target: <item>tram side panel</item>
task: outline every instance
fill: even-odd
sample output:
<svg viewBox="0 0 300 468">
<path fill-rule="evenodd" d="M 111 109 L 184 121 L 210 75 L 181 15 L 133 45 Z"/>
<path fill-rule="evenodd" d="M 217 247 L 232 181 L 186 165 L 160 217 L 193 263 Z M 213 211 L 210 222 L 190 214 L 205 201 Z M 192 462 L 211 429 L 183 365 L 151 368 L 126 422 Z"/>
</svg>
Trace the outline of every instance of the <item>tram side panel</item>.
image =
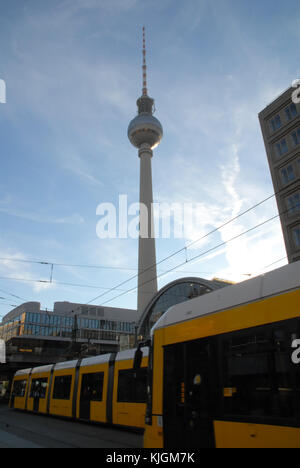
<svg viewBox="0 0 300 468">
<path fill-rule="evenodd" d="M 79 419 L 89 420 L 94 422 L 107 423 L 107 405 L 109 374 L 109 364 L 110 354 L 93 358 L 84 359 L 81 364 L 79 372 L 79 382 L 77 395 L 76 416 Z"/>
<path fill-rule="evenodd" d="M 75 381 L 77 361 L 71 361 L 69 362 L 56 364 L 53 375 L 53 382 L 51 388 L 50 405 L 49 414 L 53 415 L 66 417 L 71 418 L 74 416 L 74 407 L 73 403 L 74 391 L 76 392 L 75 385 Z"/>
<path fill-rule="evenodd" d="M 26 410 L 26 404 L 27 396 L 29 388 L 30 375 L 31 369 L 27 370 L 18 372 L 15 375 L 13 380 L 9 406 L 15 409 Z"/>
<path fill-rule="evenodd" d="M 117 358 L 115 354 L 106 355 L 55 364 L 17 372 L 14 378 L 11 395 L 10 406 L 14 408 L 56 416 L 80 419 L 96 422 L 136 428 L 144 428 L 145 422 L 147 369 L 148 363 L 148 348 L 143 348 L 143 355 L 140 369 L 133 369 L 135 350 L 130 350 L 118 353 Z"/>
<path fill-rule="evenodd" d="M 134 369 L 133 366 L 135 350 L 131 350 L 118 354 L 115 362 L 114 373 L 113 400 L 113 424 L 117 425 L 143 429 L 145 425 L 146 399 L 147 368 L 148 364 L 148 349 L 143 348 L 143 356 L 140 369 Z"/>
<path fill-rule="evenodd" d="M 150 413 L 152 417 L 146 427 L 144 441 L 144 447 L 161 448 L 213 446 L 222 447 L 300 447 L 300 365 L 292 362 L 293 340 L 300 338 L 300 321 L 299 317 L 300 289 L 250 303 L 158 329 L 154 331 L 152 406 Z M 176 352 L 178 359 L 173 360 Z"/>
<path fill-rule="evenodd" d="M 152 351 L 153 355 L 153 368 L 151 382 L 151 399 L 148 403 L 150 407 L 147 412 L 147 422 L 145 426 L 144 441 L 144 448 L 164 448 L 163 427 L 163 400 L 164 364 L 163 366 L 164 360 L 163 350 L 164 342 L 164 329 L 160 329 L 155 332 Z M 178 447 L 180 447 L 180 442 L 178 442 Z"/>
<path fill-rule="evenodd" d="M 30 383 L 27 400 L 27 410 L 29 411 L 38 412 L 43 414 L 47 414 L 48 410 L 48 400 L 50 388 L 49 389 L 50 373 L 52 366 L 46 366 L 42 368 L 37 368 L 33 369 L 31 374 Z"/>
</svg>

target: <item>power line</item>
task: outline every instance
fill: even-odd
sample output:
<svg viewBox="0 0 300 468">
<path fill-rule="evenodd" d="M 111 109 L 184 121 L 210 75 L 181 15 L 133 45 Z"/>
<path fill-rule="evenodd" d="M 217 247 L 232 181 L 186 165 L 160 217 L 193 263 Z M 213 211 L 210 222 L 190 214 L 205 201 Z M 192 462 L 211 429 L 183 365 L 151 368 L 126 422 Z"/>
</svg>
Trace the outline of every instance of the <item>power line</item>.
<svg viewBox="0 0 300 468">
<path fill-rule="evenodd" d="M 113 291 L 122 291 L 122 295 L 128 291 L 118 288 L 121 286 L 138 277 L 139 273 L 124 281 L 112 288 L 107 288 L 89 285 L 80 285 L 73 283 L 52 282 L 52 278 L 53 266 L 77 267 L 84 268 L 98 268 L 124 270 L 137 270 L 132 268 L 103 265 L 91 265 L 73 264 L 61 263 L 46 261 L 31 260 L 1 257 L 0 260 L 24 262 L 25 263 L 33 263 L 52 266 L 51 270 L 50 281 L 44 280 L 36 280 L 23 278 L 18 278 L 0 277 L 0 279 L 20 281 L 33 282 L 48 284 L 50 283 L 55 284 L 60 284 L 69 286 L 84 287 L 88 287 L 100 289 L 105 289 L 106 291 L 87 303 L 88 304 Z M 185 251 L 196 243 L 206 238 L 210 235 L 218 231 L 253 210 L 265 203 L 277 195 L 282 190 L 280 190 L 244 211 L 238 215 L 210 231 L 201 237 L 191 242 L 186 246 L 176 251 L 143 271 L 141 275 L 150 269 L 162 263 L 185 250 Z M 157 277 L 161 277 L 171 271 L 176 271 L 175 269 L 188 263 L 198 257 L 194 257 L 189 260 L 186 257 L 186 261 L 180 264 L 168 271 L 162 273 Z M 252 230 L 279 216 L 280 214 L 251 229 Z M 22 300 L 27 300 L 11 294 L 12 296 Z M 223 243 L 213 249 L 219 248 Z M 242 235 L 251 231 L 247 231 L 241 234 Z M 193 274 L 197 274 L 197 272 L 192 272 Z M 234 239 L 230 239 L 229 242 Z"/>
<path fill-rule="evenodd" d="M 14 258 L 12 259 L 1 257 L 0 260 L 7 260 L 28 263 L 32 263 L 52 266 L 50 281 L 46 280 L 37 280 L 24 278 L 0 277 L 0 279 L 19 281 L 42 283 L 43 284 L 58 284 L 69 286 L 102 289 L 106 291 L 86 303 L 89 304 L 112 291 L 121 291 L 122 293 L 114 298 L 117 298 L 138 288 L 135 287 L 129 290 L 120 289 L 120 287 L 138 277 L 139 273 L 111 288 L 88 285 L 81 285 L 73 283 L 60 282 L 52 280 L 52 276 L 53 266 L 77 267 L 86 268 L 102 268 L 113 269 L 136 270 L 136 269 L 112 266 L 72 264 L 33 260 L 18 259 Z M 275 193 L 249 208 L 235 217 L 229 220 L 218 227 L 207 233 L 203 236 L 191 242 L 186 246 L 176 251 L 145 270 L 141 274 L 158 265 L 187 249 L 196 243 L 202 240 L 221 229 L 273 198 L 277 194 Z M 185 265 L 195 259 L 197 256 L 188 260 L 186 257 L 186 261 L 169 270 L 158 275 L 158 278 L 172 271 L 176 272 L 176 268 Z M 225 244 L 223 243 L 218 246 L 210 249 L 207 253 L 218 248 Z M 280 216 L 279 214 L 274 217 L 267 221 L 267 222 Z M 261 225 L 259 225 L 251 229 L 252 230 Z M 193 272 L 193 274 L 197 274 L 197 272 Z M 105 302 L 105 303 L 109 302 L 114 299 Z"/>
<path fill-rule="evenodd" d="M 0 257 L 0 261 L 22 262 L 23 263 L 37 264 L 48 265 L 54 267 L 55 266 L 74 267 L 83 268 L 106 269 L 120 270 L 129 271 L 138 271 L 138 268 L 126 267 L 119 266 L 101 265 L 85 265 L 49 262 L 47 261 L 27 260 L 11 257 Z M 192 271 L 188 271 L 178 270 L 179 273 L 183 273 L 204 274 L 213 274 L 213 272 L 208 272 L 200 271 L 202 272 Z M 88 285 L 85 287 L 93 287 L 98 288 L 96 286 L 92 286 Z M 8 279 L 5 277 L 0 277 L 0 279 Z M 53 274 L 53 267 L 51 270 Z M 39 281 L 38 279 L 33 281 Z M 75 283 L 74 286 L 78 286 Z M 108 287 L 103 289 L 109 289 Z M 63 282 L 59 284 L 64 284 Z"/>
<path fill-rule="evenodd" d="M 1 276 L 0 279 L 5 280 L 9 280 L 25 282 L 45 283 L 51 283 L 50 281 L 46 280 L 37 280 L 33 279 L 23 278 L 7 277 Z"/>
<path fill-rule="evenodd" d="M 11 304 L 3 302 L 0 302 L 0 305 L 3 305 L 11 307 L 17 307 L 17 305 L 15 304 Z"/>
<path fill-rule="evenodd" d="M 138 268 L 128 267 L 116 266 L 104 265 L 72 264 L 62 263 L 58 263 L 47 261 L 28 260 L 11 257 L 0 257 L 0 261 L 4 261 L 17 262 L 35 264 L 48 265 L 52 267 L 57 266 L 71 267 L 78 268 L 106 269 L 130 271 L 138 271 Z M 178 270 L 179 273 L 183 273 L 204 274 L 213 274 L 213 272 L 208 272 L 200 271 L 202 272 L 192 271 L 188 271 Z M 97 286 L 86 286 L 89 287 L 93 287 L 97 288 Z M 1 276 L 0 279 L 4 279 Z M 53 272 L 53 267 L 52 270 Z M 64 283 L 59 283 L 62 284 Z"/>
<path fill-rule="evenodd" d="M 6 261 L 28 263 L 38 264 L 43 265 L 47 265 L 52 267 L 51 272 L 54 266 L 81 268 L 108 269 L 113 269 L 131 271 L 137 271 L 137 268 L 130 267 L 126 267 L 111 265 L 100 265 L 78 264 L 72 264 L 41 260 L 34 260 L 24 259 L 12 257 L 0 257 L 0 261 Z M 143 273 L 178 254 L 185 250 L 186 250 L 196 243 L 204 239 L 210 235 L 218 231 L 234 221 L 260 206 L 268 201 L 273 198 L 283 190 L 283 188 L 277 192 L 269 196 L 226 222 L 220 226 L 207 233 L 203 236 L 191 242 L 186 246 L 176 251 L 145 270 L 141 273 Z M 137 275 L 136 275 L 130 279 L 135 279 Z"/>
<path fill-rule="evenodd" d="M 80 264 L 76 264 L 60 263 L 49 261 L 45 261 L 25 259 L 18 258 L 12 257 L 0 257 L 0 261 L 4 261 L 17 262 L 35 264 L 46 265 L 54 267 L 54 266 L 67 267 L 80 268 L 103 269 L 113 269 L 131 271 L 136 271 L 137 269 L 138 268 L 107 265 L 102 265 Z"/>
<path fill-rule="evenodd" d="M 258 270 L 258 272 L 263 271 L 272 266 L 284 260 L 287 260 L 287 256 L 283 257 L 262 268 Z"/>
<path fill-rule="evenodd" d="M 4 290 L 0 289 L 0 293 L 1 292 L 5 294 L 9 295 L 22 301 L 24 301 L 22 300 L 29 301 L 26 299 L 11 293 Z"/>
<path fill-rule="evenodd" d="M 291 210 L 287 210 L 280 214 L 274 216 L 257 225 L 230 239 L 221 243 L 216 246 L 209 249 L 197 255 L 186 261 L 176 265 L 175 267 L 168 270 L 163 274 L 156 276 L 158 278 L 173 271 L 174 269 L 182 266 L 209 253 L 241 237 L 242 236 L 247 234 L 258 228 L 263 226 L 268 223 L 274 220 L 280 216 L 290 211 Z M 102 306 L 109 302 L 110 302 L 126 294 L 126 292 L 124 292 L 108 300 L 101 304 Z M 137 289 L 137 286 L 128 290 L 127 289 L 127 294 Z M 146 281 L 139 286 L 142 286 L 149 282 L 153 281 L 154 278 L 150 278 L 152 279 Z M 95 300 L 99 298 L 93 299 Z M 273 262 L 276 263 L 278 262 Z"/>
<path fill-rule="evenodd" d="M 191 242 L 186 246 L 178 250 L 166 257 L 145 269 L 140 275 L 142 275 L 146 272 L 178 254 L 186 250 L 193 245 L 198 242 L 217 232 L 221 229 L 253 210 L 257 208 L 268 201 L 276 196 L 282 190 L 280 190 L 254 205 L 233 218 L 224 223 L 218 227 L 210 231 L 196 240 Z M 109 291 L 105 292 L 102 294 L 91 300 L 88 304 L 113 291 L 134 279 L 138 277 L 139 274 L 137 274 L 120 283 L 114 287 Z M 177 268 L 189 262 L 186 258 L 186 261 L 176 266 Z M 280 215 L 275 216 L 279 217 Z"/>
<path fill-rule="evenodd" d="M 80 284 L 76 283 L 61 282 L 57 281 L 41 280 L 31 279 L 25 278 L 5 277 L 0 277 L 0 279 L 7 280 L 25 282 L 30 282 L 46 284 L 58 285 L 62 285 L 75 287 L 88 288 L 108 290 L 112 289 L 108 287 L 102 287 L 95 285 Z M 123 289 L 118 289 L 118 291 L 126 291 Z"/>
</svg>

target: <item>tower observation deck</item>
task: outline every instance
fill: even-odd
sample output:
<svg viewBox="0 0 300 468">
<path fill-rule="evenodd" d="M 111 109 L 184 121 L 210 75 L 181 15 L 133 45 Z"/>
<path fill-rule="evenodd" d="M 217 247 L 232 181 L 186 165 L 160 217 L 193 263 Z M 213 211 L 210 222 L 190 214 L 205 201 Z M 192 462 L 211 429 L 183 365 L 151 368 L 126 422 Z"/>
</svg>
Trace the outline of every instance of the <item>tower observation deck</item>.
<svg viewBox="0 0 300 468">
<path fill-rule="evenodd" d="M 156 260 L 155 241 L 153 211 L 152 209 L 153 201 L 152 174 L 151 161 L 153 154 L 153 149 L 159 145 L 163 135 L 163 129 L 161 124 L 158 119 L 153 116 L 154 108 L 154 99 L 148 96 L 147 85 L 146 51 L 145 42 L 145 28 L 143 28 L 143 81 L 142 96 L 137 100 L 138 114 L 130 123 L 128 129 L 128 137 L 133 146 L 138 148 L 138 153 L 140 160 L 140 222 L 139 243 L 138 288 L 138 312 L 142 314 L 146 306 L 157 292 L 157 281 Z"/>
</svg>

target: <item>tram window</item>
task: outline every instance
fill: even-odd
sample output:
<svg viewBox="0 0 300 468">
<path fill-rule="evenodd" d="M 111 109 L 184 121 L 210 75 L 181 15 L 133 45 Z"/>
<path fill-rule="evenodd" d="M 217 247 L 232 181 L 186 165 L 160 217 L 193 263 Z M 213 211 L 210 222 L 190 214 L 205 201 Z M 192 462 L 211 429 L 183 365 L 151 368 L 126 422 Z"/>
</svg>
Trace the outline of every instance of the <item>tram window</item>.
<svg viewBox="0 0 300 468">
<path fill-rule="evenodd" d="M 81 400 L 86 401 L 102 401 L 104 373 L 103 372 L 99 373 L 90 373 L 82 375 L 81 394 Z"/>
<path fill-rule="evenodd" d="M 118 391 L 117 402 L 146 403 L 146 394 L 147 372 L 147 368 L 141 368 L 137 370 L 132 369 L 130 370 L 119 370 L 118 387 Z"/>
<path fill-rule="evenodd" d="M 299 388 L 299 367 L 293 365 L 291 358 L 291 345 L 295 331 L 297 334 L 297 321 L 292 321 L 279 325 L 272 325 L 251 331 L 236 333 L 223 342 L 223 351 L 225 359 L 223 389 L 223 406 L 225 414 L 278 419 L 286 418 L 291 419 L 295 418 L 299 412 L 298 396 L 300 390 L 296 385 L 298 372 L 298 386 Z"/>
<path fill-rule="evenodd" d="M 46 378 L 43 378 L 39 379 L 33 379 L 31 385 L 30 397 L 34 398 L 37 397 L 43 399 L 47 396 L 46 395 L 48 384 L 48 379 Z"/>
<path fill-rule="evenodd" d="M 25 395 L 26 390 L 27 380 L 18 380 L 14 382 L 13 391 L 13 395 L 16 397 L 24 397 Z"/>
<path fill-rule="evenodd" d="M 72 377 L 73 376 L 70 375 L 66 376 L 59 376 L 55 377 L 53 395 L 53 399 L 57 399 L 68 400 L 70 399 L 71 385 L 72 381 Z"/>
</svg>

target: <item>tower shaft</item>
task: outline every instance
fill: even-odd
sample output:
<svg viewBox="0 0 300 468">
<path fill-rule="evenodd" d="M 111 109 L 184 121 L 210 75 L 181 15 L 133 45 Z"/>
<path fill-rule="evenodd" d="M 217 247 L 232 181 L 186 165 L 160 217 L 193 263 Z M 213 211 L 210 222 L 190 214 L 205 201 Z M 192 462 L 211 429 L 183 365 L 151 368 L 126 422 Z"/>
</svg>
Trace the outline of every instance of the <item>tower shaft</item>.
<svg viewBox="0 0 300 468">
<path fill-rule="evenodd" d="M 143 28 L 143 85 L 141 97 L 137 99 L 138 114 L 130 123 L 128 129 L 128 137 L 133 146 L 139 149 L 140 167 L 140 214 L 139 219 L 140 223 L 139 236 L 138 284 L 138 312 L 142 315 L 146 307 L 157 292 L 157 281 L 156 258 L 154 228 L 153 203 L 152 174 L 151 161 L 153 154 L 152 150 L 159 145 L 163 135 L 163 129 L 161 124 L 158 119 L 153 116 L 154 108 L 154 99 L 148 96 L 147 89 L 147 73 L 146 58 L 145 35 L 145 28 Z"/>
<path fill-rule="evenodd" d="M 157 279 L 156 258 L 155 241 L 153 208 L 152 210 L 153 200 L 152 175 L 151 161 L 153 153 L 149 145 L 145 143 L 141 145 L 139 150 L 140 164 L 140 221 L 139 244 L 138 284 L 138 312 L 142 313 L 149 302 L 157 292 Z"/>
</svg>

